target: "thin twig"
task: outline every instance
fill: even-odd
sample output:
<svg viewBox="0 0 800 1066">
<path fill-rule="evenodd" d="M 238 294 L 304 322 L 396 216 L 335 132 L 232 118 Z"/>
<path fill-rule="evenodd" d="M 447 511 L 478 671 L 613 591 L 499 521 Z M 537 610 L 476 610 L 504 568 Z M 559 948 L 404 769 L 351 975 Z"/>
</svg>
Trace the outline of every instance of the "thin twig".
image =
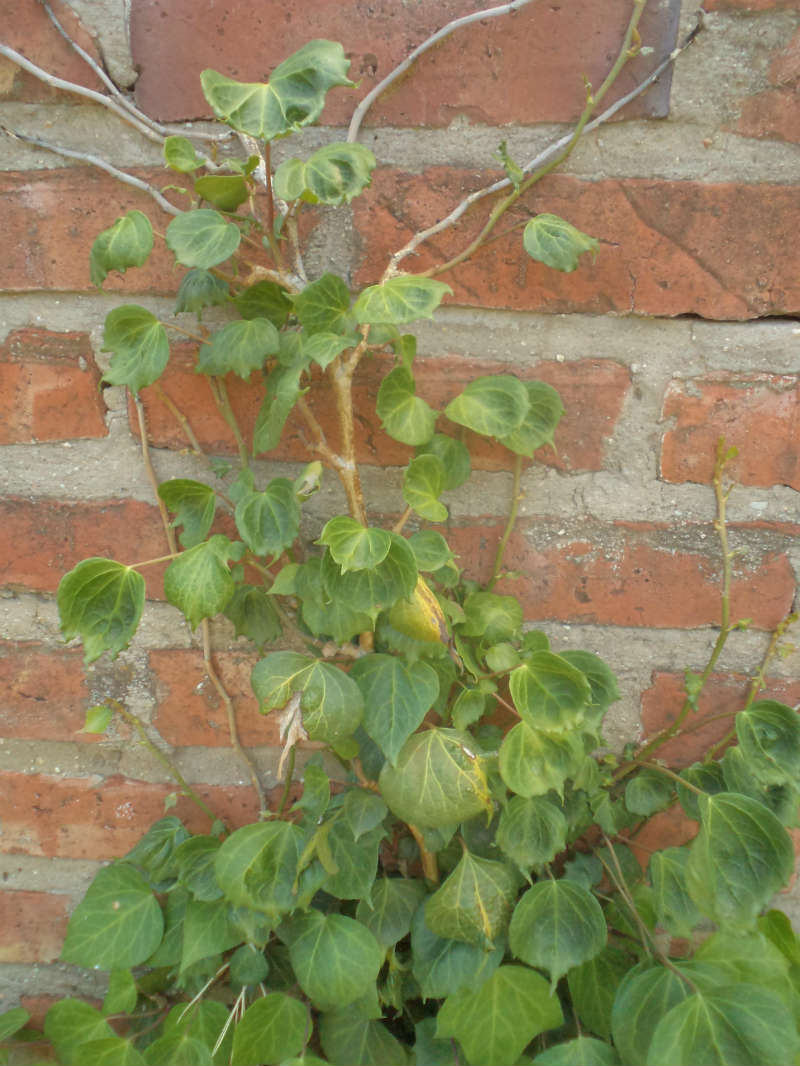
<svg viewBox="0 0 800 1066">
<path fill-rule="evenodd" d="M 188 419 L 167 394 L 159 382 L 155 382 L 153 386 L 154 390 L 161 401 L 167 408 L 180 425 L 188 440 L 195 454 L 204 459 L 208 462 L 209 461 L 202 448 L 196 436 Z"/>
<path fill-rule="evenodd" d="M 384 278 L 388 278 L 396 274 L 398 264 L 408 256 L 414 254 L 421 245 L 443 231 L 454 226 L 470 207 L 484 198 L 511 187 L 513 183 L 506 177 L 468 195 L 446 216 L 430 227 L 415 234 L 407 244 L 392 256 Z M 608 121 L 624 107 L 648 89 L 677 59 L 693 42 L 703 25 L 699 17 L 698 22 L 682 43 L 678 46 L 640 83 L 583 127 L 582 134 L 586 135 Z M 550 161 L 552 157 L 568 145 L 575 133 L 570 133 L 561 137 L 543 150 L 521 168 L 524 174 L 530 174 Z"/>
<path fill-rule="evenodd" d="M 164 197 L 160 191 L 146 181 L 116 167 L 100 157 L 93 154 L 66 148 L 40 138 L 29 136 L 0 123 L 0 131 L 15 139 L 28 143 L 68 158 L 72 158 L 91 165 L 108 173 L 119 181 L 145 192 L 153 198 L 163 211 L 176 216 L 184 213 L 181 209 L 177 208 Z"/>
<path fill-rule="evenodd" d="M 492 575 L 487 587 L 491 591 L 500 577 L 505 552 L 517 520 L 520 502 L 522 498 L 521 491 L 522 455 L 516 454 L 513 471 L 513 478 L 511 504 L 506 525 L 497 547 Z"/>
<path fill-rule="evenodd" d="M 532 0 L 512 0 L 512 2 L 479 11 L 453 20 L 437 31 L 418 46 L 376 86 L 367 94 L 354 111 L 347 134 L 346 142 L 355 142 L 365 115 L 376 99 L 407 70 L 424 53 L 456 30 L 471 23 L 511 13 L 527 5 Z"/>
<path fill-rule="evenodd" d="M 178 546 L 173 525 L 171 524 L 166 506 L 159 493 L 159 483 L 151 460 L 145 415 L 143 405 L 139 395 L 134 393 L 134 397 L 140 434 L 142 457 L 145 470 L 158 506 L 165 534 L 170 552 L 175 556 L 178 552 Z"/>
<path fill-rule="evenodd" d="M 239 739 L 235 710 L 232 700 L 216 670 L 212 657 L 209 619 L 205 618 L 201 623 L 201 630 L 205 670 L 208 677 L 225 707 L 231 745 L 244 765 L 251 782 L 257 794 L 260 812 L 267 809 L 266 798 L 254 761 Z"/>
</svg>

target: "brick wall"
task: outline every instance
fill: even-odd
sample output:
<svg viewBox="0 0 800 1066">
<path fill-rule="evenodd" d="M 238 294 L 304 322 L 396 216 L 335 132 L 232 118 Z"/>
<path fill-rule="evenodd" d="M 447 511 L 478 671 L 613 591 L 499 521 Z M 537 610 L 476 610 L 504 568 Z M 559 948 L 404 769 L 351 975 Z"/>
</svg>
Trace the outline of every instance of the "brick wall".
<svg viewBox="0 0 800 1066">
<path fill-rule="evenodd" d="M 615 745 L 661 727 L 680 705 L 682 670 L 702 667 L 715 636 L 720 565 L 709 480 L 716 437 L 740 447 L 729 514 L 736 558 L 732 609 L 753 625 L 732 637 L 710 686 L 708 706 L 733 707 L 762 658 L 769 632 L 793 604 L 800 567 L 800 244 L 797 240 L 800 124 L 800 1 L 707 0 L 706 28 L 655 90 L 585 140 L 564 170 L 535 187 L 525 206 L 564 215 L 602 241 L 598 258 L 569 276 L 548 272 L 502 240 L 448 278 L 456 293 L 434 322 L 418 326 L 420 391 L 434 404 L 444 403 L 475 373 L 508 372 L 545 379 L 560 390 L 568 410 L 551 454 L 525 473 L 521 520 L 507 556 L 529 619 L 549 631 L 556 648 L 585 647 L 600 653 L 618 673 L 623 694 L 607 732 Z M 74 972 L 56 961 L 68 913 L 100 862 L 123 853 L 161 812 L 172 785 L 121 724 L 103 738 L 76 736 L 86 706 L 111 694 L 156 726 L 186 777 L 234 824 L 254 816 L 255 798 L 226 742 L 225 712 L 204 676 L 198 644 L 163 599 L 157 571 L 147 569 L 149 602 L 141 631 L 127 653 L 84 671 L 79 652 L 61 643 L 53 595 L 62 572 L 92 553 L 133 561 L 165 552 L 160 520 L 141 467 L 135 416 L 120 388 L 97 389 L 107 356 L 100 349 L 103 314 L 122 299 L 168 308 L 175 277 L 164 256 L 95 292 L 89 283 L 88 252 L 93 236 L 131 206 L 146 211 L 161 232 L 167 222 L 148 198 L 85 166 L 5 138 L 0 156 L 0 698 L 0 1009 L 22 1000 L 36 1007 L 73 987 Z M 387 253 L 486 180 L 500 139 L 523 160 L 564 132 L 581 103 L 581 74 L 600 79 L 627 19 L 627 0 L 565 0 L 465 29 L 425 57 L 371 112 L 361 139 L 381 161 L 370 192 L 353 205 L 353 223 L 320 224 L 311 235 L 312 259 L 320 270 L 346 249 L 346 268 L 359 285 L 377 277 Z M 133 0 L 130 29 L 138 104 L 162 120 L 202 119 L 196 74 L 208 65 L 254 81 L 312 35 L 343 40 L 361 84 L 357 93 L 335 92 L 323 128 L 305 138 L 314 147 L 338 135 L 349 106 L 445 19 L 480 8 L 474 0 L 419 3 L 307 0 L 304 4 Z M 0 120 L 155 177 L 159 150 L 96 106 L 48 87 L 0 57 Z M 486 574 L 511 490 L 505 452 L 480 445 L 472 481 L 450 498 L 452 541 L 472 574 Z M 13 19 L 0 10 L 0 38 L 59 76 L 97 88 L 97 80 L 54 30 L 36 0 L 16 0 Z M 214 632 L 220 670 L 236 702 L 244 742 L 251 746 L 268 788 L 275 786 L 276 727 L 258 716 L 247 681 L 251 658 L 221 625 Z M 59 8 L 76 37 L 126 85 L 132 74 L 121 0 L 102 5 L 72 0 L 86 27 Z M 406 451 L 366 419 L 359 436 L 373 512 L 391 512 Z M 224 455 L 230 439 L 189 368 L 189 349 L 177 344 L 163 388 L 193 407 L 193 423 L 204 447 Z M 144 390 L 158 475 L 198 476 L 162 404 Z M 642 36 L 662 55 L 691 27 L 696 4 L 651 0 Z M 791 704 L 800 700 L 800 653 L 771 665 L 767 692 Z M 267 469 L 291 473 L 303 444 L 292 427 Z M 310 511 L 312 521 L 344 504 L 331 477 Z M 253 391 L 237 380 L 231 387 L 232 403 L 245 422 L 256 413 Z M 358 383 L 365 404 L 374 397 L 384 368 L 374 363 Z M 623 91 L 647 70 L 645 58 L 627 76 Z"/>
</svg>

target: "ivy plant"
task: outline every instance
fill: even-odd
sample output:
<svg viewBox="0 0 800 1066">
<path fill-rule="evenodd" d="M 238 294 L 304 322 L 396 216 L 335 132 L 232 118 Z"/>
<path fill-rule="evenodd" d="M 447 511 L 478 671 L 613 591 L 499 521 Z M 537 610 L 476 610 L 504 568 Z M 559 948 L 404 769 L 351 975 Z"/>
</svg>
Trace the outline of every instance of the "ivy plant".
<svg viewBox="0 0 800 1066">
<path fill-rule="evenodd" d="M 221 823 L 172 766 L 179 787 L 209 815 L 206 833 L 191 833 L 174 814 L 159 819 L 129 854 L 101 869 L 71 917 L 61 957 L 66 963 L 109 972 L 108 993 L 100 1006 L 69 997 L 52 1005 L 38 1034 L 20 1007 L 0 1016 L 5 1061 L 98 1064 L 584 1064 L 784 1064 L 800 1057 L 800 944 L 786 917 L 769 903 L 791 876 L 800 779 L 800 724 L 793 709 L 760 696 L 762 667 L 727 736 L 694 765 L 677 773 L 659 755 L 662 745 L 697 725 L 699 697 L 729 634 L 743 623 L 729 618 L 731 559 L 726 530 L 724 472 L 730 454 L 721 444 L 714 475 L 723 563 L 720 636 L 703 674 L 687 673 L 685 703 L 675 722 L 653 738 L 618 755 L 604 748 L 603 719 L 620 695 L 613 669 L 590 651 L 558 651 L 543 632 L 527 627 L 517 598 L 496 590 L 516 512 L 513 506 L 486 585 L 467 579 L 446 537 L 447 494 L 470 478 L 469 440 L 488 437 L 506 448 L 518 482 L 521 464 L 552 444 L 564 407 L 551 385 L 506 374 L 476 377 L 441 410 L 416 391 L 414 321 L 432 316 L 451 289 L 431 275 L 388 270 L 379 281 L 354 294 L 343 275 L 306 276 L 300 251 L 303 215 L 344 206 L 368 188 L 376 159 L 357 142 L 335 143 L 272 167 L 270 146 L 318 120 L 329 90 L 350 87 L 349 63 L 339 43 L 314 40 L 278 66 L 266 84 L 243 84 L 209 69 L 201 78 L 206 101 L 247 153 L 210 158 L 185 136 L 168 135 L 163 154 L 187 201 L 159 236 L 143 212 L 131 210 L 98 236 L 91 251 L 91 280 L 141 267 L 161 239 L 182 269 L 173 321 L 133 304 L 113 309 L 105 321 L 106 383 L 130 390 L 147 441 L 141 391 L 152 386 L 170 405 L 201 458 L 188 413 L 158 390 L 175 336 L 196 340 L 196 365 L 233 435 L 239 468 L 223 477 L 211 458 L 207 480 L 173 479 L 157 486 L 168 542 L 164 596 L 202 636 L 211 673 L 208 620 L 223 615 L 258 651 L 251 682 L 261 713 L 281 718 L 283 792 L 270 808 L 253 763 L 247 765 L 263 807 L 258 821 L 234 829 Z M 90 557 L 63 577 L 57 595 L 64 638 L 81 640 L 87 663 L 122 652 L 134 637 L 145 603 L 144 562 Z M 385 361 L 376 410 L 386 435 L 409 449 L 395 519 L 378 523 L 364 494 L 356 446 L 353 386 L 364 363 Z M 573 271 L 598 242 L 553 214 L 538 214 L 524 227 L 523 252 L 558 270 Z M 653 852 L 643 868 L 635 838 L 651 819 L 677 803 L 699 827 L 692 841 Z M 291 419 L 300 419 L 309 446 L 308 464 L 293 477 L 261 475 Z M 303 512 L 323 477 L 339 477 L 347 507 L 303 537 Z M 241 427 L 228 398 L 228 381 L 238 376 L 263 395 L 254 426 Z M 86 730 L 100 732 L 120 713 L 163 760 L 143 723 L 111 699 L 88 712 Z M 515 165 L 502 145 L 511 205 L 537 176 Z M 330 440 L 317 417 L 317 395 L 337 412 L 338 440 Z M 295 774 L 295 750 L 305 740 L 322 748 Z M 638 2 L 618 65 L 633 51 Z M 588 93 L 584 125 L 600 95 Z M 791 618 L 769 645 L 774 655 Z"/>
</svg>

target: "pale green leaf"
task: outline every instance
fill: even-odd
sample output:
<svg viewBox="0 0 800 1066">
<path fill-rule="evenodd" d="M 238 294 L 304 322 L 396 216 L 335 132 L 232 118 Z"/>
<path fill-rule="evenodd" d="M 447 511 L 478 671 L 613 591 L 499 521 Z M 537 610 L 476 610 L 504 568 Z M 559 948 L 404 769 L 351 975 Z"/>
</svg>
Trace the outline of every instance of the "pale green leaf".
<svg viewBox="0 0 800 1066">
<path fill-rule="evenodd" d="M 276 557 L 293 544 L 299 532 L 300 507 L 295 494 L 293 484 L 288 478 L 274 478 L 263 492 L 253 492 L 242 497 L 236 505 L 235 516 L 237 530 L 244 541 L 254 554 Z"/>
<path fill-rule="evenodd" d="M 275 194 L 280 198 L 289 201 L 299 198 L 305 193 L 310 193 L 314 201 L 330 205 L 341 205 L 349 202 L 369 186 L 372 172 L 376 165 L 375 157 L 369 149 L 358 143 L 332 143 L 314 152 L 305 163 L 296 159 L 285 160 L 276 170 L 274 177 Z"/>
<path fill-rule="evenodd" d="M 195 268 L 186 273 L 181 281 L 176 297 L 175 313 L 190 312 L 199 312 L 207 307 L 227 304 L 230 299 L 228 284 L 207 270 Z"/>
<path fill-rule="evenodd" d="M 248 379 L 253 372 L 264 367 L 267 357 L 277 352 L 279 342 L 278 333 L 274 325 L 264 317 L 232 321 L 213 334 L 210 344 L 201 345 L 198 352 L 197 371 L 204 374 L 223 376 L 228 373 L 234 373 L 244 380 Z"/>
<path fill-rule="evenodd" d="M 407 540 L 413 551 L 419 570 L 429 572 L 437 570 L 449 563 L 453 558 L 453 554 L 442 534 L 437 531 L 427 529 L 415 532 Z"/>
<path fill-rule="evenodd" d="M 536 1056 L 532 1061 L 532 1066 L 618 1066 L 620 1059 L 615 1049 L 608 1044 L 591 1037 L 581 1036 L 564 1043 L 553 1046 Z"/>
<path fill-rule="evenodd" d="M 529 407 L 523 422 L 510 434 L 499 439 L 501 443 L 515 453 L 531 458 L 536 450 L 546 444 L 554 445 L 553 439 L 555 431 L 564 413 L 564 408 L 558 393 L 552 386 L 540 381 L 527 381 L 524 383 L 528 394 Z"/>
<path fill-rule="evenodd" d="M 512 916 L 509 932 L 510 947 L 515 956 L 532 966 L 546 970 L 551 976 L 551 988 L 555 988 L 557 981 L 573 967 L 587 961 L 599 953 L 606 944 L 607 928 L 601 907 L 593 895 L 573 882 L 561 879 L 537 882 L 522 896 Z"/>
<path fill-rule="evenodd" d="M 357 321 L 362 324 L 374 324 L 389 323 L 398 325 L 412 322 L 421 318 L 431 318 L 445 294 L 452 294 L 451 288 L 447 285 L 429 278 L 407 275 L 403 275 L 364 289 L 354 304 L 353 311 Z"/>
<path fill-rule="evenodd" d="M 128 268 L 142 266 L 146 262 L 153 247 L 153 233 L 151 224 L 147 216 L 137 210 L 132 210 L 95 238 L 90 252 L 90 278 L 93 285 L 100 287 L 110 271 L 117 271 L 124 274 Z"/>
<path fill-rule="evenodd" d="M 113 310 L 106 316 L 102 350 L 113 352 L 110 365 L 102 379 L 112 385 L 126 385 L 135 393 L 156 381 L 164 371 L 169 358 L 169 345 L 165 328 L 152 313 L 136 305 L 124 305 Z"/>
<path fill-rule="evenodd" d="M 522 719 L 531 727 L 564 734 L 581 725 L 584 711 L 591 699 L 591 689 L 583 673 L 561 657 L 550 652 L 543 651 L 535 653 L 510 675 L 509 686 L 514 704 Z"/>
<path fill-rule="evenodd" d="M 344 281 L 334 274 L 326 273 L 316 281 L 311 283 L 300 293 L 292 298 L 298 319 L 305 331 L 311 334 L 322 332 L 339 334 L 347 331 L 349 324 L 350 291 Z"/>
<path fill-rule="evenodd" d="M 512 791 L 523 797 L 541 796 L 552 789 L 562 796 L 566 779 L 577 773 L 585 757 L 581 738 L 575 734 L 564 737 L 555 736 L 533 729 L 524 721 L 512 727 L 503 739 L 499 754 L 499 768 L 503 780 Z"/>
<path fill-rule="evenodd" d="M 445 473 L 441 461 L 433 454 L 423 454 L 411 460 L 405 472 L 403 486 L 403 497 L 406 503 L 422 517 L 432 522 L 444 522 L 448 516 L 447 508 L 438 499 L 444 488 Z"/>
<path fill-rule="evenodd" d="M 474 751 L 474 742 L 470 736 L 451 729 L 431 729 L 411 736 L 399 753 L 396 766 L 386 763 L 379 777 L 381 793 L 394 814 L 405 821 L 421 826 L 435 828 L 460 822 L 492 807 L 482 760 Z"/>
<path fill-rule="evenodd" d="M 62 633 L 67 641 L 79 636 L 84 644 L 85 663 L 92 663 L 107 649 L 114 658 L 129 644 L 138 626 L 145 600 L 145 581 L 137 571 L 112 560 L 101 558 L 90 558 L 83 561 L 61 578 L 58 588 L 57 599 Z"/>
<path fill-rule="evenodd" d="M 477 591 L 470 594 L 464 603 L 465 620 L 458 629 L 465 636 L 482 637 L 487 643 L 495 643 L 511 639 L 517 636 L 523 620 L 522 606 L 514 596 L 503 596 L 487 591 Z"/>
<path fill-rule="evenodd" d="M 172 525 L 182 525 L 183 529 L 179 538 L 182 545 L 186 548 L 192 547 L 204 540 L 212 525 L 216 507 L 216 495 L 208 485 L 189 479 L 177 478 L 160 483 L 158 490 L 159 496 L 170 510 L 177 515 Z"/>
<path fill-rule="evenodd" d="M 164 586 L 166 598 L 184 614 L 193 629 L 205 618 L 211 617 L 223 611 L 234 593 L 235 585 L 227 564 L 233 553 L 233 545 L 228 538 L 220 534 L 215 534 L 208 540 L 183 552 L 171 562 L 165 573 Z"/>
<path fill-rule="evenodd" d="M 121 863 L 99 870 L 84 898 L 73 913 L 69 923 L 61 957 L 64 961 L 89 968 L 95 967 L 106 970 L 125 969 L 141 964 L 151 955 L 161 940 L 164 924 L 161 909 L 149 886 L 140 873 L 128 864 Z"/>
<path fill-rule="evenodd" d="M 512 797 L 501 813 L 497 829 L 497 845 L 524 872 L 541 863 L 549 862 L 566 846 L 567 822 L 562 812 L 558 807 L 543 796 L 524 797 L 518 795 Z"/>
<path fill-rule="evenodd" d="M 207 1044 L 183 1031 L 174 1031 L 158 1038 L 146 1047 L 144 1061 L 150 1066 L 213 1066 L 214 1060 L 210 1048 Z"/>
<path fill-rule="evenodd" d="M 229 920 L 230 905 L 228 899 L 222 898 L 212 901 L 190 900 L 187 904 L 184 919 L 183 945 L 180 968 L 183 973 L 199 960 L 220 954 L 235 946 L 241 942 L 241 934 Z"/>
<path fill-rule="evenodd" d="M 241 175 L 204 175 L 194 181 L 194 191 L 201 199 L 210 203 L 216 208 L 227 213 L 235 212 L 240 205 L 247 201 L 249 194 L 248 184 Z"/>
<path fill-rule="evenodd" d="M 401 366 L 393 369 L 383 380 L 378 392 L 376 409 L 386 433 L 394 439 L 408 445 L 422 445 L 429 441 L 433 435 L 437 414 L 421 397 L 416 396 L 414 378 L 409 370 Z"/>
<path fill-rule="evenodd" d="M 355 661 L 349 675 L 357 684 L 363 697 L 365 710 L 363 725 L 367 733 L 378 745 L 392 765 L 396 765 L 398 754 L 408 738 L 418 727 L 434 703 L 439 693 L 439 682 L 435 671 L 423 662 L 405 664 L 394 655 L 372 654 Z"/>
<path fill-rule="evenodd" d="M 666 806 L 672 798 L 673 786 L 670 779 L 656 770 L 645 767 L 629 780 L 625 790 L 625 803 L 629 811 L 635 814 L 648 817 Z"/>
<path fill-rule="evenodd" d="M 389 607 L 400 598 L 410 596 L 416 586 L 418 573 L 413 553 L 406 540 L 397 534 L 391 533 L 391 546 L 385 558 L 376 567 L 344 573 L 328 551 L 322 558 L 321 575 L 325 594 L 332 600 L 338 600 L 347 605 L 350 610 L 375 614 L 382 609 Z"/>
<path fill-rule="evenodd" d="M 300 386 L 300 379 L 303 372 L 303 366 L 286 367 L 277 365 L 269 374 L 265 383 L 265 396 L 257 417 L 254 430 L 253 451 L 254 455 L 270 451 L 278 445 L 287 419 L 304 390 Z"/>
<path fill-rule="evenodd" d="M 310 41 L 274 69 L 268 83 L 241 83 L 212 70 L 204 70 L 201 75 L 201 83 L 204 94 L 217 117 L 232 128 L 261 140 L 268 141 L 315 122 L 322 112 L 327 91 L 332 87 L 355 85 L 346 77 L 350 64 L 340 43 L 317 39 Z"/>
<path fill-rule="evenodd" d="M 478 988 L 464 990 L 449 997 L 438 1013 L 437 1037 L 454 1036 L 463 1048 L 468 1062 L 474 1066 L 490 1063 L 516 1063 L 529 1042 L 540 1033 L 557 1027 L 563 1023 L 563 1015 L 557 997 L 549 995 L 546 981 L 539 975 L 521 966 L 503 965 Z"/>
<path fill-rule="evenodd" d="M 366 528 L 359 522 L 347 516 L 338 516 L 329 520 L 324 527 L 316 543 L 327 546 L 331 555 L 343 573 L 353 570 L 369 569 L 378 566 L 386 557 L 392 545 L 390 534 L 385 530 L 377 528 Z"/>
<path fill-rule="evenodd" d="M 449 491 L 457 488 L 467 480 L 471 473 L 471 463 L 469 451 L 462 442 L 444 434 L 435 434 L 431 439 L 417 448 L 417 454 L 432 454 L 439 458 L 445 471 L 444 490 Z"/>
<path fill-rule="evenodd" d="M 304 837 L 301 829 L 287 822 L 273 821 L 247 825 L 233 832 L 224 842 L 216 853 L 214 864 L 216 878 L 228 901 L 233 904 L 260 910 L 272 918 L 292 909 L 296 903 L 294 885 Z"/>
<path fill-rule="evenodd" d="M 429 929 L 442 938 L 459 940 L 483 946 L 487 950 L 491 950 L 498 939 L 505 933 L 516 897 L 518 882 L 517 876 L 507 864 L 479 857 L 465 851 L 457 865 L 425 904 L 425 919 Z"/>
<path fill-rule="evenodd" d="M 182 173 L 190 173 L 204 165 L 203 160 L 197 153 L 191 142 L 183 136 L 168 136 L 164 142 L 163 152 L 165 161 L 170 168 Z"/>
<path fill-rule="evenodd" d="M 169 224 L 166 231 L 166 242 L 178 262 L 188 267 L 210 268 L 224 262 L 237 250 L 241 237 L 238 227 L 213 209 L 198 209 L 178 215 Z"/>
<path fill-rule="evenodd" d="M 782 784 L 787 781 L 800 782 L 800 715 L 790 707 L 773 700 L 762 700 L 754 703 L 736 716 L 736 729 L 740 747 L 750 770 L 765 784 Z"/>
<path fill-rule="evenodd" d="M 239 1063 L 279 1063 L 293 1056 L 300 1054 L 305 1045 L 310 1021 L 306 1006 L 298 1000 L 280 992 L 271 992 L 255 1000 L 247 1009 L 235 1028 L 231 1061 Z"/>
<path fill-rule="evenodd" d="M 105 732 L 113 717 L 114 711 L 113 707 L 107 704 L 100 704 L 89 708 L 86 713 L 84 726 L 76 732 L 87 734 L 99 734 Z"/>
<path fill-rule="evenodd" d="M 482 435 L 499 438 L 506 437 L 523 424 L 529 407 L 527 390 L 523 382 L 511 375 L 490 375 L 473 379 L 459 395 L 446 406 L 445 414 L 452 421 Z"/>
<path fill-rule="evenodd" d="M 594 259 L 600 241 L 587 235 L 559 216 L 544 213 L 536 216 L 528 222 L 523 232 L 523 247 L 530 257 L 562 272 L 572 272 L 578 267 L 580 256 L 588 251 Z"/>
</svg>

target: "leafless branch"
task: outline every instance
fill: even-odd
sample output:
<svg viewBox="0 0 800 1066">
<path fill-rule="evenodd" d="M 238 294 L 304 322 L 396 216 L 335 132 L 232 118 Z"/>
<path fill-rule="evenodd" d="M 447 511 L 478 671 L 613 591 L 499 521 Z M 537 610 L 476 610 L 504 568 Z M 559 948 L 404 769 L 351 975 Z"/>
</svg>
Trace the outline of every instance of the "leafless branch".
<svg viewBox="0 0 800 1066">
<path fill-rule="evenodd" d="M 354 111 L 347 134 L 347 142 L 353 142 L 357 140 L 361 125 L 366 114 L 376 99 L 408 69 L 423 54 L 436 44 L 460 28 L 474 22 L 509 14 L 529 4 L 533 0 L 513 0 L 511 2 L 456 18 L 437 31 L 418 46 L 376 86 L 367 94 Z"/>
</svg>

